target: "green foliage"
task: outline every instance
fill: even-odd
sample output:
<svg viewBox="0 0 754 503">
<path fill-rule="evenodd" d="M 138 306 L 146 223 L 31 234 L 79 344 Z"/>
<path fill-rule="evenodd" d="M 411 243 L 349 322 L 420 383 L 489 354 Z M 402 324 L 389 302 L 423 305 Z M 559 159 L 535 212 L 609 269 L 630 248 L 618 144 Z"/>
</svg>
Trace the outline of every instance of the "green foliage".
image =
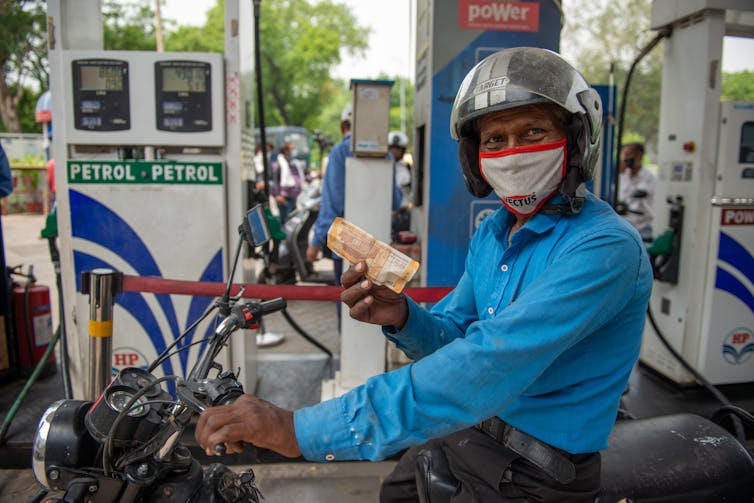
<svg viewBox="0 0 754 503">
<path fill-rule="evenodd" d="M 568 5 L 567 20 L 562 39 L 563 51 L 576 54 L 573 62 L 591 84 L 609 84 L 612 78 L 617 90 L 616 116 L 619 112 L 626 78 L 635 57 L 657 34 L 649 29 L 651 0 L 613 0 L 600 3 L 589 0 L 571 0 Z M 644 140 L 649 151 L 656 148 L 659 123 L 662 69 L 662 45 L 660 44 L 641 61 L 634 70 L 627 98 L 623 134 L 624 138 L 638 137 Z"/>
<path fill-rule="evenodd" d="M 150 6 L 152 2 L 113 0 L 107 0 L 103 6 L 103 31 L 104 49 L 109 50 L 134 50 L 154 51 L 156 47 L 155 25 L 154 23 L 155 15 Z"/>
<path fill-rule="evenodd" d="M 326 84 L 331 81 L 330 72 L 340 61 L 341 52 L 358 53 L 367 47 L 368 29 L 359 27 L 353 14 L 345 5 L 328 0 L 313 2 L 306 0 L 279 0 L 272 2 L 263 2 L 260 22 L 263 86 L 268 124 L 302 125 L 310 129 L 320 126 L 315 121 L 326 102 L 334 97 L 335 87 Z"/>
<path fill-rule="evenodd" d="M 723 73 L 722 78 L 722 91 L 721 100 L 742 101 L 754 101 L 754 71 L 743 71 L 732 73 Z"/>
<path fill-rule="evenodd" d="M 225 18 L 224 9 L 224 1 L 218 0 L 216 4 L 206 12 L 206 23 L 202 27 L 190 26 L 179 26 L 173 31 L 169 31 L 165 36 L 165 47 L 167 51 L 206 52 L 224 52 L 224 22 Z"/>
<path fill-rule="evenodd" d="M 368 30 L 357 25 L 355 17 L 347 7 L 332 0 L 277 0 L 262 2 L 260 21 L 261 58 L 266 126 L 301 125 L 311 130 L 318 129 L 336 142 L 340 140 L 339 123 L 341 110 L 350 100 L 347 83 L 331 79 L 330 71 L 340 62 L 341 52 L 358 53 L 366 48 Z M 166 51 L 199 51 L 222 52 L 224 48 L 224 1 L 218 1 L 207 13 L 207 20 L 203 27 L 180 27 L 166 35 Z"/>
<path fill-rule="evenodd" d="M 46 28 L 45 2 L 41 0 L 0 0 L 0 18 L 2 26 L 0 30 L 0 130 L 15 132 L 30 131 L 29 126 L 34 125 L 32 112 L 31 123 L 23 114 L 28 113 L 28 100 L 34 98 L 28 88 L 46 89 L 48 84 L 47 58 L 45 32 Z"/>
</svg>

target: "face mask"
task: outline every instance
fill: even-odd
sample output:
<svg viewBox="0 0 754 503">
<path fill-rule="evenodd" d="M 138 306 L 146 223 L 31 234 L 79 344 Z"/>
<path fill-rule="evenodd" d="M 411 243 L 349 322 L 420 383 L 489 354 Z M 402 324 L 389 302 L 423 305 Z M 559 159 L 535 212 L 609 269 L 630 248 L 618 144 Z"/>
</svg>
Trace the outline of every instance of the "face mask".
<svg viewBox="0 0 754 503">
<path fill-rule="evenodd" d="M 494 152 L 480 152 L 480 170 L 482 175 L 509 210 L 519 216 L 529 216 L 535 213 L 557 190 L 566 173 L 566 142 L 565 138 L 559 142 L 512 148 Z"/>
</svg>

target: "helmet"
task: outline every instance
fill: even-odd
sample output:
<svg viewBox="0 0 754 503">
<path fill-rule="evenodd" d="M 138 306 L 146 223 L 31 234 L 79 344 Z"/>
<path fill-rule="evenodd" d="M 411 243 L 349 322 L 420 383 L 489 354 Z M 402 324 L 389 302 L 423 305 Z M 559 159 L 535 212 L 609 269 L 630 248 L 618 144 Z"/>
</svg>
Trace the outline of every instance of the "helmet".
<svg viewBox="0 0 754 503">
<path fill-rule="evenodd" d="M 532 104 L 555 104 L 570 114 L 566 125 L 568 161 L 568 171 L 559 191 L 570 202 L 575 196 L 583 198 L 584 191 L 583 183 L 592 178 L 594 168 L 599 156 L 602 116 L 600 96 L 577 70 L 556 53 L 542 48 L 519 47 L 501 50 L 485 58 L 470 70 L 461 84 L 452 108 L 450 123 L 450 135 L 459 142 L 459 154 L 468 190 L 475 195 L 483 198 L 491 192 L 491 188 L 482 178 L 478 168 L 479 139 L 474 127 L 475 120 L 490 113 Z M 576 207 L 571 203 L 572 209 L 577 212 L 580 208 L 579 202 Z"/>
<path fill-rule="evenodd" d="M 406 149 L 408 146 L 408 137 L 401 131 L 391 131 L 388 136 L 388 147 L 398 147 Z"/>
<path fill-rule="evenodd" d="M 353 111 L 352 104 L 347 104 L 344 108 L 341 114 L 341 122 L 346 122 L 346 121 L 350 123 L 352 122 L 352 117 Z"/>
</svg>

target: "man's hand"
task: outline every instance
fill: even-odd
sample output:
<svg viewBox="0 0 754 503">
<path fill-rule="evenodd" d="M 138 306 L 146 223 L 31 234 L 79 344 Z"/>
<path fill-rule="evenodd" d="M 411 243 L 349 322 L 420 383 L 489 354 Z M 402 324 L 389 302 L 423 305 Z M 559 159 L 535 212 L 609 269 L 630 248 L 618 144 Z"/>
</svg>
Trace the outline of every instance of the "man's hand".
<svg viewBox="0 0 754 503">
<path fill-rule="evenodd" d="M 313 262 L 317 260 L 320 250 L 319 248 L 310 244 L 307 248 L 306 253 L 306 258 L 307 262 Z"/>
<path fill-rule="evenodd" d="M 269 449 L 288 457 L 297 457 L 301 455 L 295 434 L 293 412 L 278 407 L 268 402 L 248 394 L 243 394 L 231 405 L 208 408 L 201 415 L 195 431 L 195 437 L 200 446 L 204 448 L 208 455 L 213 455 L 215 446 L 219 444 L 225 444 L 227 453 L 240 453 L 243 449 L 243 442 L 252 444 L 258 447 Z"/>
<path fill-rule="evenodd" d="M 408 308 L 404 295 L 396 293 L 384 286 L 375 285 L 365 276 L 367 268 L 366 262 L 360 262 L 343 273 L 341 280 L 344 290 L 341 294 L 341 299 L 350 309 L 350 316 L 359 321 L 385 326 L 391 325 L 401 329 L 405 324 L 408 317 Z"/>
</svg>

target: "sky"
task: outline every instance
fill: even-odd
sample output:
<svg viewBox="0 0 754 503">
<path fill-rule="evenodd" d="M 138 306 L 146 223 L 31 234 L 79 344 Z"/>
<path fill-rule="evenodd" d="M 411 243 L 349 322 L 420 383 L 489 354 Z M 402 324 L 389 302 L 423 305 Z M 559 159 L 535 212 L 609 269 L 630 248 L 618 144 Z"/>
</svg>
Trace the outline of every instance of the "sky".
<svg viewBox="0 0 754 503">
<path fill-rule="evenodd" d="M 335 77 L 347 80 L 354 78 L 375 78 L 381 73 L 385 73 L 389 76 L 405 76 L 413 80 L 413 62 L 410 56 L 413 52 L 413 27 L 415 14 L 411 12 L 412 0 L 338 0 L 351 7 L 361 25 L 368 26 L 372 29 L 369 39 L 369 48 L 364 57 L 353 58 L 343 54 L 343 62 L 333 72 Z M 754 70 L 754 39 L 726 37 L 723 46 L 723 72 L 733 72 L 747 70 Z M 180 24 L 199 25 L 203 24 L 206 11 L 214 4 L 216 0 L 166 0 L 161 12 L 164 17 L 174 19 Z M 563 5 L 568 15 L 568 4 L 566 0 Z"/>
</svg>

